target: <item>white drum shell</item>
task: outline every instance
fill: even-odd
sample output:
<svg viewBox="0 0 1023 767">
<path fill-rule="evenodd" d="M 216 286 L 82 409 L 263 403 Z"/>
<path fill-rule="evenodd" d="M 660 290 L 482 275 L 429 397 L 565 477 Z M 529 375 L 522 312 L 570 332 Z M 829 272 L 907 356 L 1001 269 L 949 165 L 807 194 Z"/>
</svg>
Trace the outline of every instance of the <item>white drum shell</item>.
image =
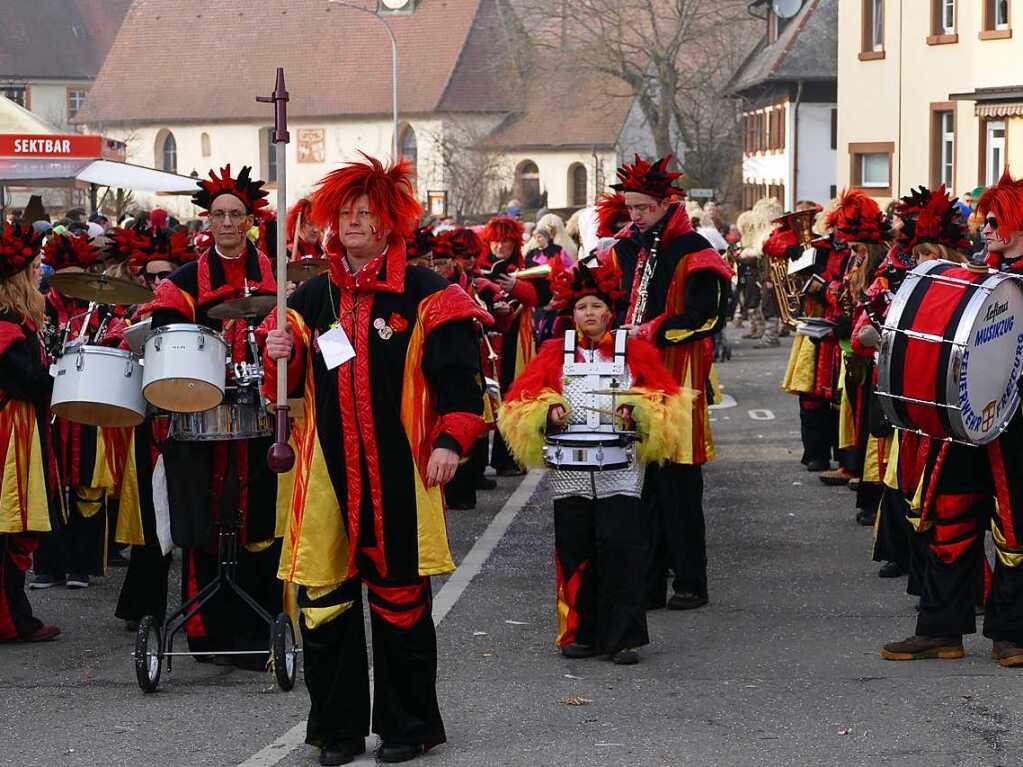
<svg viewBox="0 0 1023 767">
<path fill-rule="evenodd" d="M 600 432 L 567 431 L 547 436 L 543 450 L 545 464 L 549 467 L 563 471 L 579 471 L 596 472 L 631 468 L 634 459 L 634 447 L 617 435 Z"/>
<path fill-rule="evenodd" d="M 142 393 L 142 370 L 137 359 L 128 351 L 98 346 L 84 345 L 67 350 L 55 363 L 51 408 L 55 414 L 70 421 L 92 426 L 121 427 L 137 426 L 145 419 L 146 403 Z"/>
<path fill-rule="evenodd" d="M 210 409 L 219 405 L 223 399 L 226 378 L 227 346 L 222 337 L 213 330 L 194 324 L 173 324 L 160 327 L 151 333 L 145 344 L 143 387 L 144 396 L 151 404 L 165 411 L 191 413 Z"/>
</svg>

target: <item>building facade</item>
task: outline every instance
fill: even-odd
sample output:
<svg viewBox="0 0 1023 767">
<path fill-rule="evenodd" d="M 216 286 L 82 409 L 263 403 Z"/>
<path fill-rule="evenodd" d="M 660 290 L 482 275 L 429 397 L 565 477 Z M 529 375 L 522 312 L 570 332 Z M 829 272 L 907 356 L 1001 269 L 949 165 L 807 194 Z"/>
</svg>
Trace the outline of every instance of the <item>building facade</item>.
<svg viewBox="0 0 1023 767">
<path fill-rule="evenodd" d="M 750 4 L 750 12 L 764 21 L 764 37 L 732 78 L 726 91 L 743 102 L 743 208 L 750 208 L 759 199 L 766 196 L 775 197 L 790 211 L 799 200 L 812 200 L 822 204 L 835 196 L 836 121 L 837 107 L 837 29 L 838 0 L 804 0 L 801 6 L 788 8 L 788 18 L 779 17 L 769 0 L 758 0 Z"/>
<path fill-rule="evenodd" d="M 1023 26 L 1023 0 L 842 0 L 839 17 L 838 160 L 838 185 L 862 188 L 883 203 L 908 193 L 913 186 L 945 184 L 957 196 L 995 182 L 1007 165 L 1016 176 L 1023 175 L 1023 66 L 1023 29 L 1013 28 Z"/>
</svg>

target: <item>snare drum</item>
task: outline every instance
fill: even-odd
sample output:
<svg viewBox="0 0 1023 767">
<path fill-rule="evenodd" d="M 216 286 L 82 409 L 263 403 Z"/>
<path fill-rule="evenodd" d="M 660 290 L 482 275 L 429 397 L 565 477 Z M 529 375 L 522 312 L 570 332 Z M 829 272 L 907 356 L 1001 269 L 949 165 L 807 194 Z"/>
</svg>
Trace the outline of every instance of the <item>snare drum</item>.
<svg viewBox="0 0 1023 767">
<path fill-rule="evenodd" d="M 68 348 L 54 365 L 54 383 L 50 408 L 57 415 L 70 421 L 93 426 L 120 427 L 138 426 L 145 419 L 146 403 L 142 393 L 142 371 L 137 359 L 128 351 L 89 345 Z"/>
<path fill-rule="evenodd" d="M 626 434 L 607 431 L 569 431 L 547 434 L 543 448 L 544 462 L 548 467 L 564 471 L 583 471 L 592 472 L 618 470 L 630 467 L 634 460 L 634 451 L 632 442 Z"/>
<path fill-rule="evenodd" d="M 257 393 L 229 388 L 223 402 L 212 409 L 193 413 L 171 413 L 168 438 L 180 441 L 197 442 L 237 440 L 272 436 L 274 432 L 274 418 L 266 409 Z"/>
<path fill-rule="evenodd" d="M 191 413 L 208 410 L 220 404 L 224 396 L 226 373 L 227 346 L 221 335 L 212 330 L 195 324 L 171 324 L 158 328 L 149 335 L 144 346 L 143 394 L 150 403 L 160 409 L 177 413 Z"/>
<path fill-rule="evenodd" d="M 1023 287 L 1009 274 L 985 270 L 976 272 L 947 261 L 929 261 L 909 272 L 893 301 L 884 326 L 878 362 L 878 394 L 883 412 L 893 425 L 940 439 L 983 445 L 995 439 L 1005 429 L 1019 405 L 1017 386 L 1023 355 Z"/>
</svg>

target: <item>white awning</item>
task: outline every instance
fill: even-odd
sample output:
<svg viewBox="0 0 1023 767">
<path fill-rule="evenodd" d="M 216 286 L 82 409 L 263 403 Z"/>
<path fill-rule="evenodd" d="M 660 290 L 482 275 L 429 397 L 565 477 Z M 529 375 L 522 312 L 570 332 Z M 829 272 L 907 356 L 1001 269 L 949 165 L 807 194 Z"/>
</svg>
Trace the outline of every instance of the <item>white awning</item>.
<svg viewBox="0 0 1023 767">
<path fill-rule="evenodd" d="M 975 116 L 987 118 L 999 118 L 1023 116 L 1023 101 L 1015 102 L 991 103 L 977 103 L 975 106 Z"/>
<path fill-rule="evenodd" d="M 198 184 L 194 178 L 112 160 L 55 160 L 35 158 L 0 158 L 0 184 L 27 186 L 68 186 L 78 181 L 108 187 L 168 194 L 193 194 Z"/>
</svg>

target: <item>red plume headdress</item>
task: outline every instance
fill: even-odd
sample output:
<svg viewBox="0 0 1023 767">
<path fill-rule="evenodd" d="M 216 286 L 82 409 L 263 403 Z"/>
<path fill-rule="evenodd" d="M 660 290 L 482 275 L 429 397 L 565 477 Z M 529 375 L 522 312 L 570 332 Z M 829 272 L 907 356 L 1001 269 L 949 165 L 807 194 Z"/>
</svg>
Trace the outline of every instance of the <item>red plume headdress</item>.
<svg viewBox="0 0 1023 767">
<path fill-rule="evenodd" d="M 592 295 L 599 297 L 613 312 L 624 294 L 621 286 L 622 274 L 615 261 L 600 262 L 595 260 L 579 261 L 570 268 L 566 268 L 558 258 L 551 261 L 551 271 L 549 280 L 553 296 L 550 302 L 550 309 L 559 312 L 570 312 L 577 300 L 585 296 Z"/>
<path fill-rule="evenodd" d="M 922 186 L 896 202 L 894 212 L 903 222 L 897 234 L 898 246 L 908 254 L 915 246 L 924 243 L 935 243 L 966 252 L 970 252 L 970 242 L 967 236 L 967 225 L 957 204 L 957 199 L 951 199 L 943 184 L 936 190 L 930 190 Z"/>
<path fill-rule="evenodd" d="M 414 174 L 410 162 L 404 158 L 386 167 L 378 160 L 360 151 L 365 162 L 350 162 L 326 175 L 320 182 L 310 199 L 312 205 L 311 220 L 323 229 L 336 228 L 340 212 L 362 195 L 367 195 L 372 213 L 379 219 L 382 228 L 391 232 L 391 243 L 403 240 L 410 236 L 422 214 L 422 209 L 415 196 L 412 178 Z M 331 239 L 336 241 L 336 233 Z"/>
<path fill-rule="evenodd" d="M 433 256 L 434 260 L 451 259 L 458 262 L 463 271 L 471 271 L 474 267 L 483 250 L 483 244 L 479 237 L 472 229 L 466 227 L 443 231 L 437 235 L 433 247 Z"/>
<path fill-rule="evenodd" d="M 38 253 L 43 239 L 42 233 L 36 232 L 31 225 L 15 224 L 4 225 L 0 224 L 0 280 L 12 277 L 30 266 Z"/>
<path fill-rule="evenodd" d="M 625 199 L 621 192 L 601 194 L 596 203 L 596 212 L 598 223 L 597 233 L 598 237 L 613 237 L 631 220 L 625 206 Z"/>
<path fill-rule="evenodd" d="M 148 262 L 163 260 L 179 265 L 195 259 L 195 249 L 187 231 L 182 229 L 172 233 L 165 229 L 156 229 L 144 226 L 128 229 L 116 227 L 108 235 L 111 243 L 108 249 L 108 255 L 115 258 L 127 259 L 133 269 L 142 270 Z"/>
<path fill-rule="evenodd" d="M 826 225 L 835 234 L 835 238 L 840 242 L 880 243 L 890 237 L 890 225 L 876 201 L 858 189 L 845 189 L 839 196 L 835 207 L 826 217 Z"/>
<path fill-rule="evenodd" d="M 488 251 L 491 243 L 510 240 L 515 244 L 512 259 L 517 265 L 521 265 L 524 228 L 519 221 L 509 216 L 495 216 L 488 221 L 482 232 L 481 238 L 484 248 Z M 490 252 L 484 252 L 484 258 L 489 260 Z"/>
<path fill-rule="evenodd" d="M 431 224 L 429 224 L 419 227 L 406 239 L 406 257 L 410 261 L 427 257 L 434 249 L 436 242 L 436 238 L 433 233 Z"/>
<path fill-rule="evenodd" d="M 997 184 L 985 190 L 977 203 L 977 209 L 983 217 L 992 214 L 997 222 L 997 232 L 1004 240 L 1016 232 L 1023 231 L 1023 179 L 1013 179 L 1006 168 L 1001 178 Z"/>
<path fill-rule="evenodd" d="M 250 179 L 251 166 L 243 166 L 237 178 L 231 177 L 231 167 L 229 163 L 220 170 L 219 178 L 212 169 L 209 173 L 210 180 L 202 180 L 198 182 L 199 189 L 192 197 L 192 203 L 208 212 L 216 198 L 223 194 L 232 194 L 242 202 L 249 214 L 257 216 L 262 216 L 262 209 L 268 206 L 268 192 L 262 188 L 264 181 Z"/>
<path fill-rule="evenodd" d="M 637 153 L 633 164 L 625 164 L 616 171 L 620 183 L 612 184 L 611 188 L 619 192 L 635 192 L 660 199 L 671 196 L 685 197 L 682 190 L 672 185 L 683 174 L 667 170 L 669 165 L 673 155 L 668 155 L 658 160 L 652 164 L 644 159 Z"/>
<path fill-rule="evenodd" d="M 101 255 L 100 249 L 86 234 L 74 235 L 64 233 L 50 237 L 43 250 L 43 261 L 54 270 L 58 270 L 69 267 L 79 267 L 83 268 L 96 261 Z"/>
</svg>

